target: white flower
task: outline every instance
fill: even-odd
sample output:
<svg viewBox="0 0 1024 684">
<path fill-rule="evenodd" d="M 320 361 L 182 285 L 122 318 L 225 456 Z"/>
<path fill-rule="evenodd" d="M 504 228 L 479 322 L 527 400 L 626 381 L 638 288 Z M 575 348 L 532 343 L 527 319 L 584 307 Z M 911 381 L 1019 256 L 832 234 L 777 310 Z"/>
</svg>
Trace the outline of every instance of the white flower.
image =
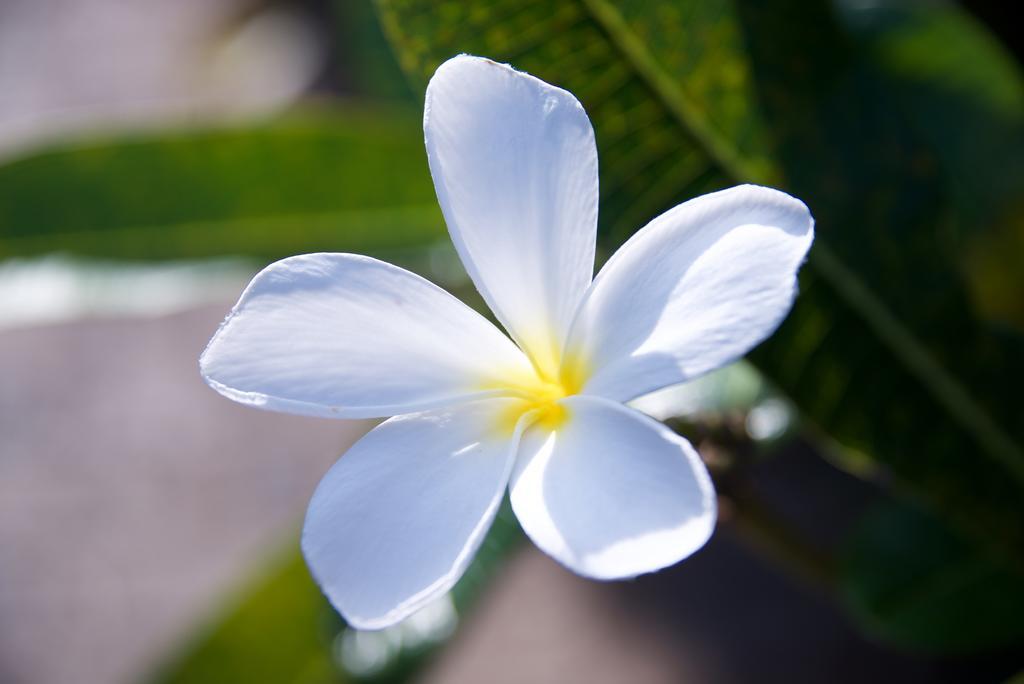
<svg viewBox="0 0 1024 684">
<path fill-rule="evenodd" d="M 381 628 L 402 619 L 454 584 L 468 566 L 509 486 L 512 507 L 526 533 L 543 550 L 580 575 L 601 579 L 628 578 L 673 564 L 701 548 L 713 530 L 717 508 L 711 480 L 691 445 L 663 425 L 622 404 L 651 391 L 695 378 L 740 357 L 772 332 L 790 309 L 796 290 L 796 273 L 813 239 L 813 220 L 803 203 L 777 190 L 745 185 L 700 197 L 665 212 L 633 236 L 592 280 L 598 205 L 597 155 L 591 124 L 572 94 L 490 60 L 461 55 L 440 66 L 427 89 L 424 124 L 429 165 L 451 237 L 475 285 L 512 339 L 445 291 L 412 273 L 365 256 L 325 253 L 292 257 L 272 264 L 254 278 L 201 357 L 201 372 L 212 387 L 233 400 L 263 408 L 313 416 L 356 418 L 392 416 L 361 439 L 324 477 L 310 503 L 301 543 L 311 570 L 334 606 L 357 628 Z"/>
</svg>

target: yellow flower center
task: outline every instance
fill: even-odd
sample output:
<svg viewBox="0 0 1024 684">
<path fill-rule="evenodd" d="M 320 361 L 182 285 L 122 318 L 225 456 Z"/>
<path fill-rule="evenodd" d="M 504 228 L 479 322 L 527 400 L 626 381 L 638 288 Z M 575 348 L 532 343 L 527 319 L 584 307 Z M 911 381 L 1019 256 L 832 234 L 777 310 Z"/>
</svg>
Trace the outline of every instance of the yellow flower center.
<svg viewBox="0 0 1024 684">
<path fill-rule="evenodd" d="M 519 400 L 503 413 L 500 418 L 500 428 L 503 434 L 512 434 L 523 415 L 531 414 L 532 424 L 549 431 L 557 430 L 569 419 L 569 408 L 560 400 L 578 393 L 582 388 L 587 375 L 584 371 L 584 364 L 578 359 L 563 358 L 558 378 L 549 378 L 535 371 L 528 377 L 520 377 L 508 383 L 507 387 Z"/>
<path fill-rule="evenodd" d="M 522 410 L 523 414 L 530 411 L 536 411 L 535 423 L 549 430 L 555 430 L 564 423 L 568 415 L 568 409 L 558 401 L 568 395 L 565 388 L 559 383 L 545 382 L 536 389 L 533 396 L 526 400 L 526 406 Z"/>
</svg>

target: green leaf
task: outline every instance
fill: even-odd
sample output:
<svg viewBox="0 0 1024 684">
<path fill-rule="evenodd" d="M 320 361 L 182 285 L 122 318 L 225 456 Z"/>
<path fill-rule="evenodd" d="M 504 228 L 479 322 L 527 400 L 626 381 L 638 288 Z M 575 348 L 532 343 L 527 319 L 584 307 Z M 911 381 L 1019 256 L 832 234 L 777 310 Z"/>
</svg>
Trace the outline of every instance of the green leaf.
<svg viewBox="0 0 1024 684">
<path fill-rule="evenodd" d="M 187 258 L 239 254 L 268 258 L 303 252 L 336 250 L 371 253 L 432 243 L 445 235 L 424 156 L 418 113 L 403 109 L 352 109 L 293 116 L 255 127 L 167 133 L 124 139 L 99 140 L 47 150 L 0 166 L 0 258 L 58 251 L 112 258 L 143 259 Z"/>
<path fill-rule="evenodd" d="M 576 93 L 594 122 L 601 159 L 601 241 L 609 251 L 658 212 L 695 195 L 744 180 L 783 186 L 807 202 L 818 220 L 818 236 L 801 279 L 802 293 L 788 321 L 751 358 L 818 425 L 911 491 L 1006 553 L 1024 559 L 1024 521 L 1019 505 L 1024 487 L 1024 422 L 1018 388 L 1024 376 L 1022 339 L 995 328 L 972 309 L 962 261 L 970 227 L 963 224 L 936 145 L 906 117 L 895 115 L 889 103 L 906 85 L 833 10 L 832 2 L 683 1 L 679 2 L 576 0 L 569 2 L 529 0 L 474 1 L 378 0 L 381 16 L 405 69 L 422 84 L 442 60 L 463 51 L 505 61 Z M 951 31 L 974 31 L 954 9 Z M 1020 87 L 1016 71 L 1003 69 L 1004 88 Z M 966 41 L 975 51 L 994 50 L 990 41 Z"/>
<path fill-rule="evenodd" d="M 295 684 L 321 684 L 353 682 L 364 684 L 387 684 L 407 681 L 428 659 L 449 634 L 430 639 L 404 640 L 396 630 L 360 635 L 374 639 L 383 657 L 376 667 L 356 672 L 346 672 L 345 645 L 355 635 L 334 611 L 314 583 L 299 551 L 291 545 L 271 566 L 269 571 L 242 588 L 238 599 L 204 629 L 181 652 L 152 676 L 153 684 L 221 684 L 227 682 L 269 682 Z M 457 618 L 468 614 L 479 595 L 500 568 L 505 558 L 524 538 L 506 499 L 474 560 L 450 594 Z"/>
<path fill-rule="evenodd" d="M 1024 586 L 1019 575 L 1013 574 L 948 529 L 938 520 L 918 510 L 889 503 L 877 506 L 865 517 L 846 547 L 840 574 L 842 593 L 853 614 L 870 634 L 905 648 L 938 653 L 963 653 L 1014 645 L 1024 640 Z"/>
<path fill-rule="evenodd" d="M 301 555 L 290 550 L 278 557 L 269 570 L 244 591 L 240 600 L 221 620 L 198 634 L 178 660 L 163 667 L 151 679 L 155 683 L 221 684 L 225 682 L 276 682 L 292 684 L 314 684 L 341 683 L 348 680 L 334 665 L 331 651 L 332 641 L 343 625 L 326 603 L 310 576 Z"/>
</svg>

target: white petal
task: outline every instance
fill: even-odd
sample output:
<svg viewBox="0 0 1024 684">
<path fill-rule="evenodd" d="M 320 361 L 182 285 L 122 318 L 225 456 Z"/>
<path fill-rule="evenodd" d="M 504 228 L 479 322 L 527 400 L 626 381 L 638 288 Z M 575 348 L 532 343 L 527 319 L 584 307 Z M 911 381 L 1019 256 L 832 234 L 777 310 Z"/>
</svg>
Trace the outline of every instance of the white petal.
<svg viewBox="0 0 1024 684">
<path fill-rule="evenodd" d="M 288 258 L 270 265 L 254 278 L 203 354 L 199 366 L 209 385 L 235 401 L 275 410 L 318 416 L 355 418 L 387 416 L 438 407 L 474 397 L 494 396 L 507 375 L 529 373 L 529 361 L 497 328 L 449 294 L 415 274 L 368 257 L 346 254 L 312 254 Z"/>
<path fill-rule="evenodd" d="M 524 73 L 486 59 L 461 55 L 442 64 L 429 83 L 426 96 L 424 125 L 430 169 L 451 236 L 472 279 L 498 319 L 546 372 L 552 374 L 572 317 L 592 277 L 597 219 L 598 184 L 596 147 L 592 127 L 580 103 L 571 94 Z"/>
<path fill-rule="evenodd" d="M 540 548 L 579 574 L 598 579 L 626 578 L 672 565 L 699 549 L 713 532 L 716 516 L 716 498 L 709 475 L 691 445 L 666 427 L 633 410 L 607 400 L 579 395 L 562 401 L 569 411 L 567 422 L 554 432 L 532 427 L 523 434 L 511 487 L 511 504 L 524 530 Z"/>
<path fill-rule="evenodd" d="M 813 240 L 813 221 L 804 203 L 774 189 L 747 185 L 709 194 L 681 204 L 653 220 L 617 251 L 599 273 L 582 304 L 567 344 L 567 358 L 577 360 L 587 381 L 582 392 L 625 401 L 666 386 L 690 380 L 739 358 L 771 334 L 790 310 L 797 288 L 796 274 Z"/>
<path fill-rule="evenodd" d="M 453 586 L 465 570 L 491 524 L 507 483 L 519 435 L 494 429 L 500 415 L 518 400 L 489 398 L 450 409 L 396 417 L 381 424 L 353 446 L 326 474 L 311 500 L 302 537 L 302 548 L 312 573 L 331 602 L 352 625 L 366 629 L 382 628 L 401 620 Z"/>
</svg>

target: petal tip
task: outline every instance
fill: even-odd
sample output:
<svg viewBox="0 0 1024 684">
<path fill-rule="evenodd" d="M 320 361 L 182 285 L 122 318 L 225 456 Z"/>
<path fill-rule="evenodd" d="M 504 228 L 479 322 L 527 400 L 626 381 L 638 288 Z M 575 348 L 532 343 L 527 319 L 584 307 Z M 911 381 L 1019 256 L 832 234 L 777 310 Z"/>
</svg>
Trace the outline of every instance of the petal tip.
<svg viewBox="0 0 1024 684">
<path fill-rule="evenodd" d="M 800 199 L 784 191 L 772 187 L 753 184 L 742 184 L 721 192 L 741 191 L 749 194 L 754 200 L 773 205 L 796 214 L 799 218 L 799 223 L 804 229 L 803 233 L 813 238 L 814 226 L 814 219 L 808 206 Z"/>
</svg>

